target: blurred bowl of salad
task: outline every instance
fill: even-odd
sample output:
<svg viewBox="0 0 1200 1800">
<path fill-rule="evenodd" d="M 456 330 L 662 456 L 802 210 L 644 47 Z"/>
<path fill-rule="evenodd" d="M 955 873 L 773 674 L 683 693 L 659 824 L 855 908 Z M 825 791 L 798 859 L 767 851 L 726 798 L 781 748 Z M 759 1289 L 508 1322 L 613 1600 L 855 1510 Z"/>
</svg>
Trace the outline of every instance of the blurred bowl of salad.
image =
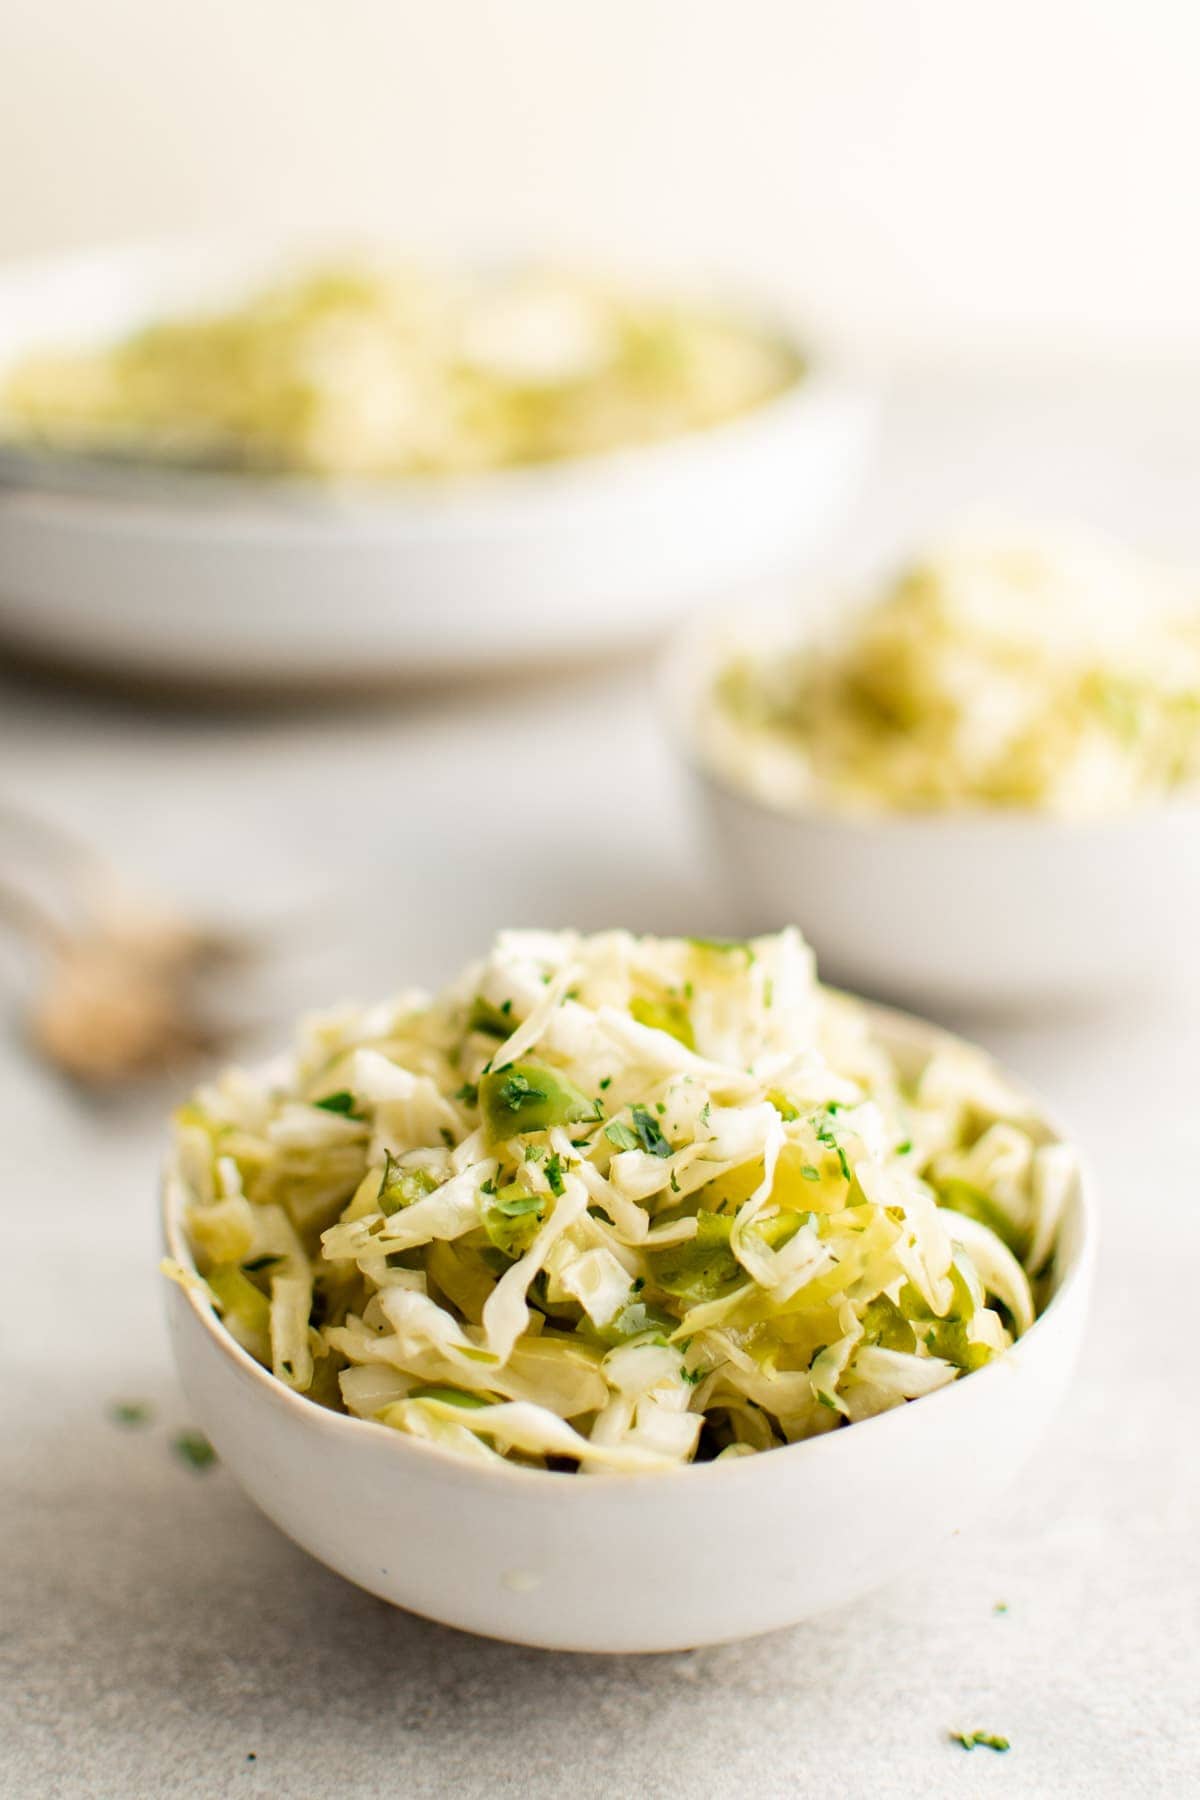
<svg viewBox="0 0 1200 1800">
<path fill-rule="evenodd" d="M 278 249 L 117 250 L 16 269 L 0 279 L 0 630 L 28 649 L 134 672 L 261 682 L 415 676 L 568 658 L 654 633 L 687 603 L 786 566 L 822 533 L 849 495 L 870 435 L 866 403 L 783 319 L 712 297 L 530 264 L 441 269 L 368 252 L 315 261 Z"/>
<path fill-rule="evenodd" d="M 1195 586 L 1111 543 L 1079 535 L 1026 537 L 968 534 L 930 551 L 843 610 L 781 608 L 749 618 L 708 620 L 679 646 L 669 666 L 669 705 L 716 849 L 747 929 L 798 917 L 831 974 L 872 991 L 945 1006 L 1025 1011 L 1063 1002 L 1080 1003 L 1178 979 L 1200 897 L 1200 599 Z"/>
</svg>

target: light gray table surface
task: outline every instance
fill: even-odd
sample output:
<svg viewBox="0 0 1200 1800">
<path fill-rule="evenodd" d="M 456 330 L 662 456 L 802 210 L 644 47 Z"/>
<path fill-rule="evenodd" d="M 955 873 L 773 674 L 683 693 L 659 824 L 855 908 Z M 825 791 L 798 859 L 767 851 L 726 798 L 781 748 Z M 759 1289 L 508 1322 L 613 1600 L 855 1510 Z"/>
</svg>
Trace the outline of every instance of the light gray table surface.
<svg viewBox="0 0 1200 1800">
<path fill-rule="evenodd" d="M 0 1437 L 0 1794 L 17 1797 L 264 1796 L 317 1800 L 379 1796 L 761 1796 L 1200 1795 L 1200 1464 L 1195 1341 L 1200 1231 L 1200 1018 L 1188 986 L 1198 952 L 1180 944 L 1180 990 L 1172 998 L 1090 1017 L 976 1025 L 975 1032 L 1068 1116 L 1100 1177 L 1103 1241 L 1089 1337 L 1070 1401 L 1042 1454 L 990 1516 L 859 1606 L 756 1642 L 647 1659 L 555 1656 L 474 1639 L 389 1609 L 313 1563 L 256 1513 L 224 1470 L 191 1471 L 170 1450 L 188 1415 L 168 1361 L 156 1264 L 155 1183 L 168 1091 L 88 1104 L 27 1059 L 11 1006 L 0 1021 L 3 1427 Z M 719 931 L 726 911 L 660 726 L 644 651 L 602 670 L 321 712 L 148 710 L 0 678 L 0 790 L 79 828 L 176 893 L 236 916 L 322 900 L 333 948 L 294 959 L 261 998 L 272 1013 L 444 976 L 504 921 Z M 1170 548 L 1200 552 L 1194 502 L 1200 455 L 1194 383 L 1071 380 L 1027 386 L 1023 405 L 1004 379 L 895 394 L 880 467 L 838 553 L 848 565 L 973 498 L 1093 517 Z M 981 1727 L 1010 1737 L 1009 1754 L 960 1750 L 947 1732 Z M 148 1400 L 154 1420 L 139 1430 L 111 1421 L 115 1400 Z M 798 1520 L 819 1555 L 820 1520 Z M 527 855 L 530 834 L 559 853 Z"/>
</svg>

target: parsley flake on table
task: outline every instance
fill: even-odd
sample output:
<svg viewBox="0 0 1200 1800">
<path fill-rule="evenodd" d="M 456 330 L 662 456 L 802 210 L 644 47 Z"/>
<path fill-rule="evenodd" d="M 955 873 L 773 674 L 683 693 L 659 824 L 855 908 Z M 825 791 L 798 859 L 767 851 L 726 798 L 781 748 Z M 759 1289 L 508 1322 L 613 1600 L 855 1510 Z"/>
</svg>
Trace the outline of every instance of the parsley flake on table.
<svg viewBox="0 0 1200 1800">
<path fill-rule="evenodd" d="M 153 1409 L 148 1402 L 140 1401 L 119 1400 L 112 1403 L 109 1408 L 109 1416 L 114 1423 L 130 1427 L 139 1427 L 148 1424 L 153 1419 Z"/>
<path fill-rule="evenodd" d="M 193 1429 L 187 1429 L 177 1434 L 172 1443 L 172 1448 L 180 1460 L 196 1471 L 202 1471 L 213 1465 L 217 1460 L 215 1450 L 207 1438 L 201 1433 Z"/>
<path fill-rule="evenodd" d="M 979 1730 L 970 1733 L 952 1732 L 948 1734 L 951 1741 L 956 1743 L 966 1750 L 971 1751 L 976 1747 L 985 1747 L 1002 1754 L 1010 1749 L 1010 1741 L 1005 1737 Z"/>
</svg>

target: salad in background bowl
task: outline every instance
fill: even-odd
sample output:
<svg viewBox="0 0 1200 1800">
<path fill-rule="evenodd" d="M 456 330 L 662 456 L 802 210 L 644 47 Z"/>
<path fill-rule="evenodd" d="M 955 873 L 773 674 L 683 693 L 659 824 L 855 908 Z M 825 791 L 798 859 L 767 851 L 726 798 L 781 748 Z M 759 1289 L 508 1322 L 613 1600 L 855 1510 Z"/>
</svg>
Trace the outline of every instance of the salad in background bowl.
<svg viewBox="0 0 1200 1800">
<path fill-rule="evenodd" d="M 443 272 L 370 254 L 315 263 L 286 245 L 104 251 L 0 272 L 0 633 L 26 651 L 130 674 L 260 685 L 375 681 L 560 661 L 650 636 L 694 600 L 788 567 L 825 532 L 849 497 L 866 451 L 871 414 L 862 394 L 769 305 L 725 303 L 706 289 L 618 282 L 511 264 Z"/>
<path fill-rule="evenodd" d="M 261 1072 L 230 1072 L 181 1110 L 165 1196 L 173 1325 L 182 1375 L 205 1427 L 254 1498 L 303 1545 L 383 1596 L 477 1631 L 581 1648 L 659 1648 L 729 1637 L 787 1622 L 883 1579 L 903 1542 L 934 1539 L 1025 1454 L 1069 1374 L 1091 1251 L 1078 1160 L 1031 1100 L 958 1040 L 819 988 L 805 943 L 788 931 L 751 942 L 637 939 L 626 933 L 510 933 L 445 991 L 311 1020 L 291 1056 Z M 820 1569 L 801 1550 L 798 1518 L 828 1530 Z M 867 1523 L 865 1497 L 885 1488 L 888 1518 Z M 693 1537 L 721 1551 L 695 1580 Z"/>
<path fill-rule="evenodd" d="M 0 435 L 9 450 L 222 472 L 384 482 L 458 476 L 598 454 L 706 429 L 770 402 L 804 379 L 804 357 L 786 336 L 716 304 L 646 294 L 563 270 L 534 268 L 453 273 L 377 257 L 349 257 L 303 267 L 256 286 L 233 302 L 155 317 L 108 341 L 29 348 L 11 363 L 0 383 Z"/>
<path fill-rule="evenodd" d="M 1174 947 L 1200 899 L 1200 588 L 1100 539 L 972 535 L 933 550 L 823 625 L 782 609 L 749 618 L 708 620 L 679 647 L 669 673 L 669 708 L 720 857 L 737 874 L 732 889 L 747 929 L 799 916 L 831 973 L 874 991 L 954 1006 L 1016 1008 L 1092 1000 L 1174 974 Z"/>
</svg>

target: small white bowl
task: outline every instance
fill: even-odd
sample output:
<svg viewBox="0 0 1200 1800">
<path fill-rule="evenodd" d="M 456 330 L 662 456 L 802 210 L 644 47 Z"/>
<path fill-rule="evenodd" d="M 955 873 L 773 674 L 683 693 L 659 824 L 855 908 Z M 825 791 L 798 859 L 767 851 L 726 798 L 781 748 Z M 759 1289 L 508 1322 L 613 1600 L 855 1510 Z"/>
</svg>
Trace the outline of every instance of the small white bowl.
<svg viewBox="0 0 1200 1800">
<path fill-rule="evenodd" d="M 940 1541 L 992 1505 L 1029 1456 L 1064 1395 L 1079 1349 L 1094 1257 L 1095 1215 L 1082 1177 L 1065 1210 L 1054 1268 L 1054 1294 L 1030 1332 L 998 1361 L 918 1401 L 810 1441 L 730 1462 L 690 1466 L 658 1476 L 576 1475 L 477 1465 L 382 1426 L 326 1411 L 276 1381 L 228 1336 L 207 1302 L 177 1285 L 169 1288 L 169 1323 L 178 1369 L 195 1416 L 248 1496 L 292 1539 L 332 1569 L 393 1604 L 474 1633 L 549 1648 L 594 1652 L 666 1651 L 725 1641 L 779 1628 L 848 1601 L 915 1567 Z M 946 1035 L 919 1021 L 872 1007 L 873 1027 L 906 1074 L 915 1074 Z M 164 1216 L 166 1251 L 186 1267 L 193 1267 L 180 1219 L 167 1201 Z M 1030 1102 L 1049 1142 L 1059 1136 L 1038 1104 Z"/>
<path fill-rule="evenodd" d="M 770 402 L 723 424 L 645 447 L 472 477 L 379 484 L 222 476 L 110 464 L 6 448 L 0 459 L 0 634 L 25 652 L 123 674 L 236 684 L 323 684 L 442 675 L 558 661 L 648 637 L 693 602 L 787 566 L 830 526 L 852 493 L 870 439 L 870 407 L 818 359 L 811 372 Z M 102 340 L 168 310 L 240 293 L 282 261 L 284 248 L 223 248 L 114 250 L 15 268 L 0 274 L 0 367 L 37 344 Z"/>
<path fill-rule="evenodd" d="M 1191 941 L 1200 912 L 1200 799 L 1172 799 L 1108 817 L 1080 821 L 1012 810 L 861 814 L 824 809 L 795 810 L 763 800 L 715 765 L 705 748 L 701 708 L 721 652 L 719 636 L 708 626 L 688 633 L 667 666 L 666 707 L 740 929 L 749 935 L 795 921 L 813 946 L 825 978 L 905 1003 L 960 1012 L 1023 1014 L 1105 1001 L 1181 978 L 1181 946 Z"/>
</svg>

